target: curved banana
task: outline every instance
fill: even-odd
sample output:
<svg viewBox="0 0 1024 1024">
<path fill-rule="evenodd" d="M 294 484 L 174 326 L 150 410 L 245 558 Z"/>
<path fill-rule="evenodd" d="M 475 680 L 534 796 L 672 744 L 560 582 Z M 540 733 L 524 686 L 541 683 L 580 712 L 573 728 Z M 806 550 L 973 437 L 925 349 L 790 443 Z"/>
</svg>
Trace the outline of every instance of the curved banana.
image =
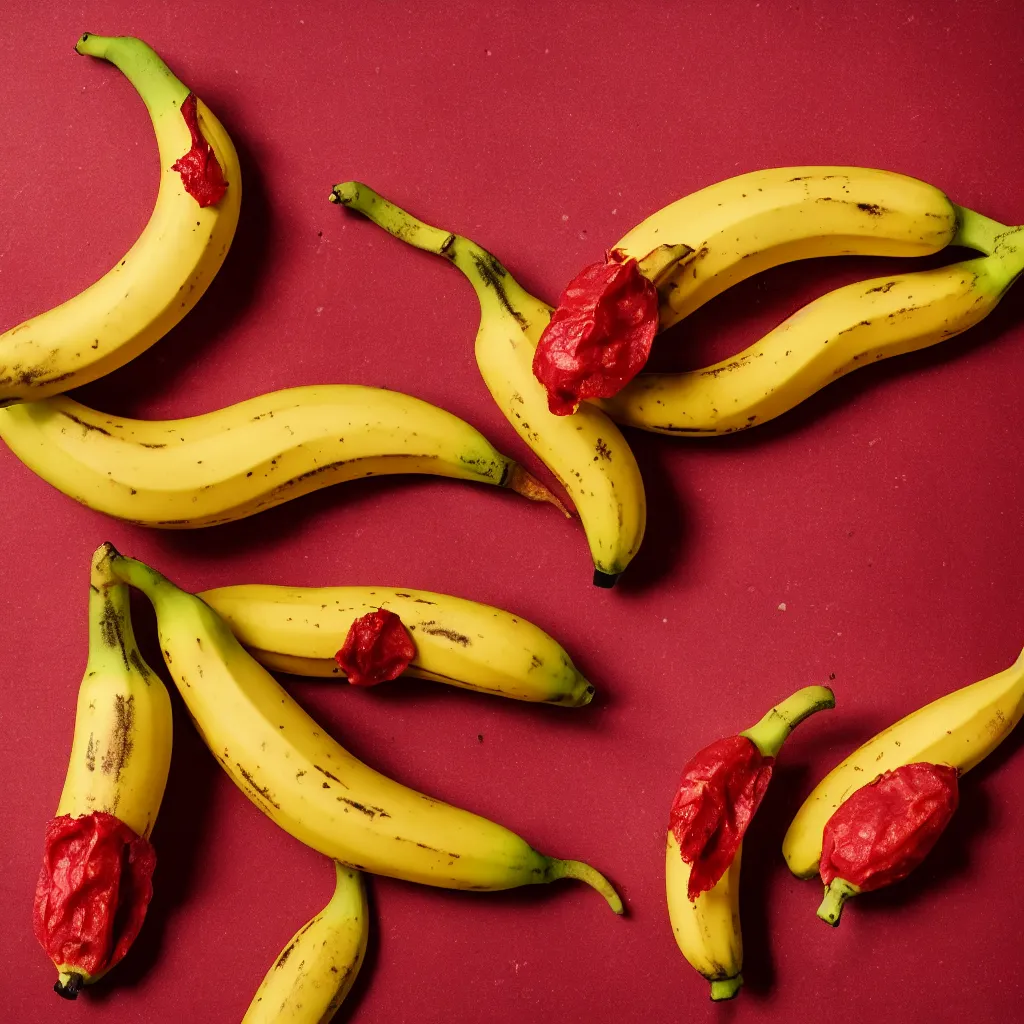
<svg viewBox="0 0 1024 1024">
<path fill-rule="evenodd" d="M 74 735 L 68 768 L 55 816 L 76 818 L 97 813 L 115 816 L 141 838 L 148 839 L 155 823 L 169 772 L 172 742 L 172 711 L 168 692 L 160 679 L 145 662 L 135 641 L 129 610 L 129 588 L 110 573 L 113 548 L 105 543 L 93 555 L 89 599 L 89 657 L 78 695 Z M 58 977 L 57 992 L 73 999 L 82 985 L 94 983 L 104 972 L 89 974 L 80 964 L 57 962 Z"/>
<path fill-rule="evenodd" d="M 667 278 L 662 288 L 661 327 L 669 327 L 726 289 L 766 269 L 800 259 L 833 255 L 917 256 L 937 252 L 954 240 L 961 212 L 938 188 L 905 175 L 877 169 L 842 166 L 801 166 L 758 170 L 718 182 L 669 204 L 632 229 L 616 246 L 638 260 L 662 243 L 686 243 L 695 250 Z"/>
<path fill-rule="evenodd" d="M 665 434 L 724 434 L 762 424 L 787 411 L 835 379 L 877 360 L 921 349 L 961 333 L 988 316 L 1024 268 L 1024 228 L 1006 228 L 971 213 L 971 237 L 988 243 L 990 254 L 931 270 L 893 274 L 836 289 L 803 307 L 759 341 L 738 354 L 702 369 L 681 373 L 642 373 L 613 398 L 595 402 L 619 423 Z"/>
<path fill-rule="evenodd" d="M 266 585 L 237 585 L 206 591 L 197 595 L 216 611 L 258 662 L 271 669 L 306 676 L 329 677 L 343 674 L 335 658 L 355 620 L 382 607 L 397 614 L 413 637 L 417 653 L 405 674 L 522 700 L 582 707 L 592 699 L 594 689 L 574 666 L 567 653 L 552 637 L 528 621 L 501 609 L 456 597 L 424 591 L 369 587 L 294 588 Z"/>
<path fill-rule="evenodd" d="M 740 870 L 743 848 L 742 840 L 729 866 L 711 889 L 700 893 L 692 902 L 687 895 L 692 865 L 683 861 L 679 841 L 671 826 L 667 834 L 666 859 L 666 892 L 669 917 L 677 945 L 687 962 L 710 983 L 710 998 L 714 1001 L 732 999 L 742 988 L 743 947 L 739 903 Z M 817 711 L 834 708 L 835 700 L 832 690 L 823 686 L 809 686 L 801 689 L 768 711 L 757 724 L 739 734 L 752 742 L 766 764 L 771 765 L 794 728 Z"/>
<path fill-rule="evenodd" d="M 549 413 L 545 389 L 532 374 L 533 351 L 550 317 L 551 308 L 522 289 L 494 257 L 470 240 L 421 223 L 361 183 L 349 182 L 335 186 L 330 200 L 354 210 L 409 244 L 447 258 L 471 281 L 480 303 L 481 317 L 475 345 L 477 363 L 490 393 L 518 434 L 560 481 L 573 500 L 587 536 L 595 569 L 594 584 L 610 588 L 639 549 L 646 523 L 646 504 L 642 478 L 629 446 L 615 425 L 593 405 L 582 405 L 573 416 L 560 417 Z"/>
<path fill-rule="evenodd" d="M 1012 665 L 1001 672 L 939 698 L 898 721 L 859 747 L 819 782 L 799 808 L 784 837 L 782 851 L 790 871 L 799 878 L 811 878 L 818 873 L 824 827 L 838 807 L 855 792 L 875 779 L 884 771 L 919 762 L 956 767 L 961 775 L 976 765 L 1005 739 L 1024 715 L 1024 651 Z"/>
<path fill-rule="evenodd" d="M 397 473 L 428 473 L 510 488 L 532 499 L 556 501 L 544 486 L 496 449 L 468 423 L 438 407 L 402 393 L 359 385 L 313 385 L 277 391 L 212 412 L 179 420 L 141 421 L 100 413 L 63 396 L 0 410 L 0 435 L 18 458 L 49 483 L 86 506 L 139 525 L 167 528 L 196 528 L 239 519 L 339 481 Z"/>
<path fill-rule="evenodd" d="M 621 899 L 598 871 L 580 862 L 553 859 L 536 852 L 519 837 L 498 824 L 409 789 L 366 766 L 332 739 L 241 646 L 221 618 L 202 600 L 181 590 L 155 571 L 135 560 L 119 557 L 113 562 L 116 575 L 142 590 L 154 605 L 164 659 L 207 746 L 242 792 L 274 822 L 305 844 L 351 868 L 446 888 L 496 890 L 573 876 L 597 888 L 617 913 L 622 913 Z"/>
<path fill-rule="evenodd" d="M 262 981 L 243 1019 L 242 1024 L 325 1024 L 332 1019 L 353 985 L 363 962 L 369 931 L 369 912 L 363 880 L 360 873 L 336 863 L 336 887 L 330 903 L 294 934 Z"/>
<path fill-rule="evenodd" d="M 222 199 L 204 207 L 186 190 L 182 176 L 174 166 L 193 146 L 193 135 L 184 115 L 193 116 L 186 100 L 192 95 L 145 42 L 131 37 L 103 37 L 85 33 L 76 44 L 77 52 L 109 60 L 125 74 L 147 106 L 157 138 L 161 171 L 158 197 L 148 224 L 127 254 L 103 277 L 75 297 L 0 334 L 0 406 L 42 398 L 68 390 L 103 376 L 140 354 L 175 326 L 201 297 L 222 264 L 236 231 L 241 195 L 241 180 L 237 155 L 227 132 L 202 101 L 196 101 L 197 132 L 211 147 L 227 187 Z"/>
</svg>

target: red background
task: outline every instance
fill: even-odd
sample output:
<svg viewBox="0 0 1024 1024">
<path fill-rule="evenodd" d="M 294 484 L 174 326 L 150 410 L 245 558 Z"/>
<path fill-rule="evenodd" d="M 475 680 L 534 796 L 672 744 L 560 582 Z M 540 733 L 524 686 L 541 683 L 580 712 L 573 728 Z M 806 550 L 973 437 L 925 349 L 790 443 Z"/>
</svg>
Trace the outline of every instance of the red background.
<svg viewBox="0 0 1024 1024">
<path fill-rule="evenodd" d="M 495 895 L 456 893 L 373 879 L 373 938 L 361 979 L 337 1019 L 464 1022 L 689 1020 L 1006 1021 L 1019 1015 L 1024 759 L 1016 736 L 964 781 L 956 820 L 922 869 L 898 888 L 855 901 L 834 933 L 814 918 L 819 887 L 790 878 L 778 848 L 789 817 L 817 777 L 881 727 L 941 694 L 1006 667 L 1024 644 L 1020 371 L 1024 339 L 1024 284 L 966 336 L 844 377 L 783 418 L 741 436 L 696 441 L 632 433 L 651 507 L 644 549 L 615 592 L 595 590 L 579 525 L 489 488 L 412 476 L 342 485 L 232 525 L 188 533 L 145 532 L 83 509 L 30 474 L 0 445 L 4 527 L 0 544 L 0 747 L 3 751 L 0 1014 L 10 1022 L 239 1020 L 270 960 L 331 893 L 330 864 L 272 826 L 224 777 L 192 731 L 175 692 L 175 761 L 154 839 L 160 859 L 151 914 L 133 951 L 104 984 L 71 1006 L 50 993 L 55 974 L 31 933 L 29 912 L 42 832 L 62 786 L 85 650 L 88 555 L 105 538 L 194 589 L 239 582 L 403 585 L 459 594 L 513 609 L 557 635 L 600 691 L 586 710 L 534 707 L 412 681 L 370 692 L 286 679 L 291 692 L 359 756 L 400 780 L 505 823 L 546 853 L 590 860 L 622 887 L 630 917 L 617 920 L 593 891 L 575 883 Z M 1019 2 L 587 3 L 568 16 L 542 4 L 209 3 L 194 6 L 86 2 L 12 5 L 0 41 L 4 136 L 0 149 L 0 330 L 71 296 L 109 268 L 142 230 L 156 193 L 156 149 L 143 105 L 116 69 L 72 52 L 81 31 L 143 36 L 218 114 L 239 146 L 245 179 L 242 221 L 225 267 L 193 314 L 148 353 L 78 396 L 107 411 L 156 417 L 198 413 L 283 386 L 350 381 L 408 391 L 469 419 L 507 452 L 537 466 L 488 397 L 471 357 L 477 310 L 470 286 L 442 260 L 414 251 L 326 202 L 332 183 L 357 177 L 423 217 L 489 246 L 527 287 L 551 301 L 568 278 L 648 214 L 683 194 L 745 170 L 802 163 L 849 163 L 900 170 L 939 185 L 957 201 L 1008 223 L 1024 222 L 1023 21 Z M 747 986 L 735 1003 L 716 1008 L 672 941 L 663 900 L 663 829 L 681 765 L 702 744 L 752 724 L 774 701 L 834 673 L 838 707 L 795 733 L 745 845 L 743 900 Z M 838 259 L 785 267 L 726 293 L 661 341 L 660 364 L 693 367 L 742 349 L 815 294 L 890 266 L 885 260 Z M 140 604 L 136 626 L 155 665 L 152 617 Z"/>
</svg>

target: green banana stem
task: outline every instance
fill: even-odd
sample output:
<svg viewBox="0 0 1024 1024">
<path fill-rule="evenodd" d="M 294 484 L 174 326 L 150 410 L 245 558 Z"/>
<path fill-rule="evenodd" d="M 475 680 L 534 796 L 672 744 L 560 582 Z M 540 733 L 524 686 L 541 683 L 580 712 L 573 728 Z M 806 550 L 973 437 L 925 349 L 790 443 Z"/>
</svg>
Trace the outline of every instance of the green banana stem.
<svg viewBox="0 0 1024 1024">
<path fill-rule="evenodd" d="M 108 37 L 85 33 L 79 39 L 75 48 L 78 53 L 104 59 L 118 67 L 138 92 L 151 113 L 164 112 L 169 104 L 178 110 L 189 93 L 189 89 L 178 80 L 158 55 L 142 40 L 132 37 Z"/>
<path fill-rule="evenodd" d="M 817 916 L 831 926 L 836 927 L 839 923 L 845 901 L 861 891 L 858 887 L 842 879 L 837 877 L 825 887 L 823 900 L 817 911 Z"/>
<path fill-rule="evenodd" d="M 112 549 L 111 566 L 113 572 L 119 579 L 141 591 L 154 603 L 161 591 L 178 591 L 176 587 L 164 576 L 144 563 L 121 555 Z"/>
<path fill-rule="evenodd" d="M 732 978 L 722 979 L 714 979 L 710 981 L 710 997 L 712 1001 L 722 1001 L 731 999 L 736 996 L 742 987 L 743 981 L 742 975 L 738 975 Z"/>
<path fill-rule="evenodd" d="M 763 756 L 775 758 L 789 734 L 798 724 L 817 711 L 833 708 L 835 704 L 834 693 L 827 687 L 815 685 L 803 688 L 773 708 L 754 726 L 740 733 L 752 741 Z"/>
<path fill-rule="evenodd" d="M 330 201 L 358 212 L 395 237 L 416 248 L 445 257 L 464 273 L 473 286 L 483 309 L 498 307 L 509 313 L 525 328 L 524 311 L 539 302 L 516 282 L 496 257 L 468 238 L 433 227 L 419 220 L 362 183 L 350 181 L 334 186 L 329 197 Z"/>
<path fill-rule="evenodd" d="M 621 898 L 608 880 L 594 868 L 580 861 L 547 858 L 547 870 L 542 881 L 548 882 L 563 878 L 571 878 L 585 882 L 603 895 L 614 913 L 621 915 L 625 912 Z"/>
</svg>

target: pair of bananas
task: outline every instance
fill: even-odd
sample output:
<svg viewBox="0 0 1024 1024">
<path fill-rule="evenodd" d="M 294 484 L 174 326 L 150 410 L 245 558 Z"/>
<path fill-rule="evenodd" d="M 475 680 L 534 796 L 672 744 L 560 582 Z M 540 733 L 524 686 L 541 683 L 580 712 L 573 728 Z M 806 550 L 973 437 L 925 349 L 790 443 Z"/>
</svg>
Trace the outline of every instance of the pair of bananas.
<svg viewBox="0 0 1024 1024">
<path fill-rule="evenodd" d="M 658 211 L 622 238 L 616 247 L 639 258 L 665 242 L 693 250 L 659 281 L 661 327 L 667 328 L 731 285 L 785 261 L 837 254 L 918 256 L 957 244 L 986 254 L 939 269 L 890 275 L 838 289 L 815 300 L 737 356 L 686 374 L 642 374 L 613 398 L 584 403 L 571 417 L 553 416 L 531 367 L 534 349 L 552 309 L 522 289 L 494 256 L 463 237 L 429 227 L 356 182 L 338 185 L 329 196 L 414 245 L 447 257 L 470 279 L 482 306 L 475 350 L 482 377 L 511 425 L 571 496 L 588 540 L 597 585 L 611 586 L 639 550 L 646 523 L 645 492 L 638 465 L 616 423 L 669 434 L 723 434 L 760 424 L 783 413 L 835 378 L 878 359 L 921 348 L 964 331 L 989 313 L 1024 267 L 1021 233 L 953 204 L 940 190 L 902 174 L 852 167 L 793 167 L 754 172 L 709 186 Z M 122 261 L 81 295 L 0 335 L 0 407 L 0 436 L 28 467 L 78 502 L 133 523 L 164 528 L 194 528 L 233 520 L 338 481 L 399 472 L 431 473 L 512 488 L 528 497 L 558 503 L 546 488 L 459 418 L 409 396 L 370 387 L 331 385 L 289 389 L 185 420 L 139 421 L 99 413 L 58 394 L 113 370 L 162 336 L 195 304 L 222 263 L 237 224 L 241 189 L 237 157 L 228 136 L 204 104 L 198 104 L 198 123 L 224 173 L 228 191 L 217 204 L 201 208 L 185 189 L 172 161 L 189 142 L 180 109 L 189 92 L 141 40 L 85 35 L 77 50 L 110 60 L 124 72 L 148 105 L 158 142 L 162 169 L 159 196 L 147 229 Z"/>
<path fill-rule="evenodd" d="M 619 896 L 603 876 L 587 864 L 544 856 L 503 826 L 407 788 L 358 761 L 302 710 L 262 665 L 315 676 L 335 675 L 334 651 L 355 619 L 382 606 L 399 613 L 416 639 L 416 655 L 409 674 L 517 699 L 582 707 L 594 692 L 558 642 L 533 624 L 509 612 L 441 594 L 368 588 L 227 587 L 192 596 L 141 562 L 123 557 L 106 543 L 94 554 L 90 595 L 90 655 L 78 698 L 74 742 L 57 816 L 112 815 L 146 840 L 156 820 L 169 769 L 172 735 L 170 702 L 165 686 L 141 656 L 133 634 L 128 601 L 130 584 L 145 593 L 155 608 L 163 658 L 205 743 L 241 791 L 283 829 L 336 862 L 336 889 L 331 902 L 292 938 L 267 974 L 244 1020 L 327 1021 L 354 981 L 366 944 L 368 918 L 361 872 L 370 872 L 441 887 L 487 891 L 576 877 L 598 890 L 617 914 L 624 910 Z M 56 991 L 70 998 L 103 975 L 84 968 L 73 941 L 52 954 L 59 974 Z"/>
<path fill-rule="evenodd" d="M 1013 664 L 1001 672 L 954 691 L 905 716 L 857 748 L 818 783 L 799 808 L 784 837 L 782 851 L 789 870 L 798 878 L 809 879 L 820 873 L 824 836 L 829 821 L 855 794 L 879 782 L 885 774 L 912 766 L 953 770 L 960 777 L 987 757 L 1012 731 L 1024 715 L 1024 651 Z M 688 962 L 710 982 L 712 1000 L 735 997 L 742 985 L 743 950 L 739 904 L 741 846 L 728 869 L 714 887 L 691 900 L 686 895 L 691 866 L 683 861 L 676 837 L 669 829 L 666 852 L 666 887 L 669 916 L 678 947 Z M 831 705 L 816 698 L 813 686 L 770 711 L 759 724 L 745 733 L 765 756 L 774 757 L 791 728 L 811 711 Z M 837 877 L 828 882 L 818 916 L 831 925 L 837 925 L 843 902 L 862 890 Z M 898 834 L 900 822 L 891 820 L 883 824 L 890 834 Z M 860 841 L 870 843 L 871 833 L 865 832 Z"/>
</svg>

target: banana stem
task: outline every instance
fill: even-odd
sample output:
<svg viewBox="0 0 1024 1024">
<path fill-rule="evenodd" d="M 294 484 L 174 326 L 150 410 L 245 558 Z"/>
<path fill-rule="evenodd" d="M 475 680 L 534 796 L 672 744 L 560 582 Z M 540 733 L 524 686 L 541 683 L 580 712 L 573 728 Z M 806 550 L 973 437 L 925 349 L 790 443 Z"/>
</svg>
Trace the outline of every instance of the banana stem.
<svg viewBox="0 0 1024 1024">
<path fill-rule="evenodd" d="M 140 561 L 120 555 L 115 552 L 111 562 L 111 567 L 115 575 L 122 581 L 135 587 L 146 595 L 153 602 L 160 590 L 166 588 L 174 589 L 174 585 L 161 574 Z"/>
<path fill-rule="evenodd" d="M 594 868 L 582 862 L 573 860 L 562 860 L 550 858 L 543 881 L 548 882 L 563 878 L 573 878 L 584 882 L 602 894 L 615 914 L 624 915 L 624 907 L 621 898 L 608 880 Z"/>
<path fill-rule="evenodd" d="M 734 998 L 739 992 L 743 984 L 743 979 L 741 974 L 734 977 L 726 979 L 714 979 L 710 981 L 710 987 L 711 993 L 710 997 L 712 1001 L 722 1001 Z"/>
<path fill-rule="evenodd" d="M 823 900 L 817 911 L 817 916 L 831 926 L 836 927 L 839 923 L 845 901 L 861 891 L 858 887 L 840 878 L 836 878 L 825 887 Z"/>
<path fill-rule="evenodd" d="M 189 89 L 177 79 L 158 55 L 142 40 L 132 37 L 106 37 L 84 32 L 75 46 L 77 53 L 104 59 L 115 65 L 128 79 L 140 95 L 150 112 L 164 112 L 169 105 L 178 109 L 189 94 Z"/>
<path fill-rule="evenodd" d="M 793 729 L 808 717 L 820 710 L 833 708 L 835 704 L 834 694 L 830 688 L 816 685 L 803 688 L 769 711 L 755 726 L 740 733 L 752 741 L 764 757 L 776 757 L 783 744 Z"/>
</svg>

